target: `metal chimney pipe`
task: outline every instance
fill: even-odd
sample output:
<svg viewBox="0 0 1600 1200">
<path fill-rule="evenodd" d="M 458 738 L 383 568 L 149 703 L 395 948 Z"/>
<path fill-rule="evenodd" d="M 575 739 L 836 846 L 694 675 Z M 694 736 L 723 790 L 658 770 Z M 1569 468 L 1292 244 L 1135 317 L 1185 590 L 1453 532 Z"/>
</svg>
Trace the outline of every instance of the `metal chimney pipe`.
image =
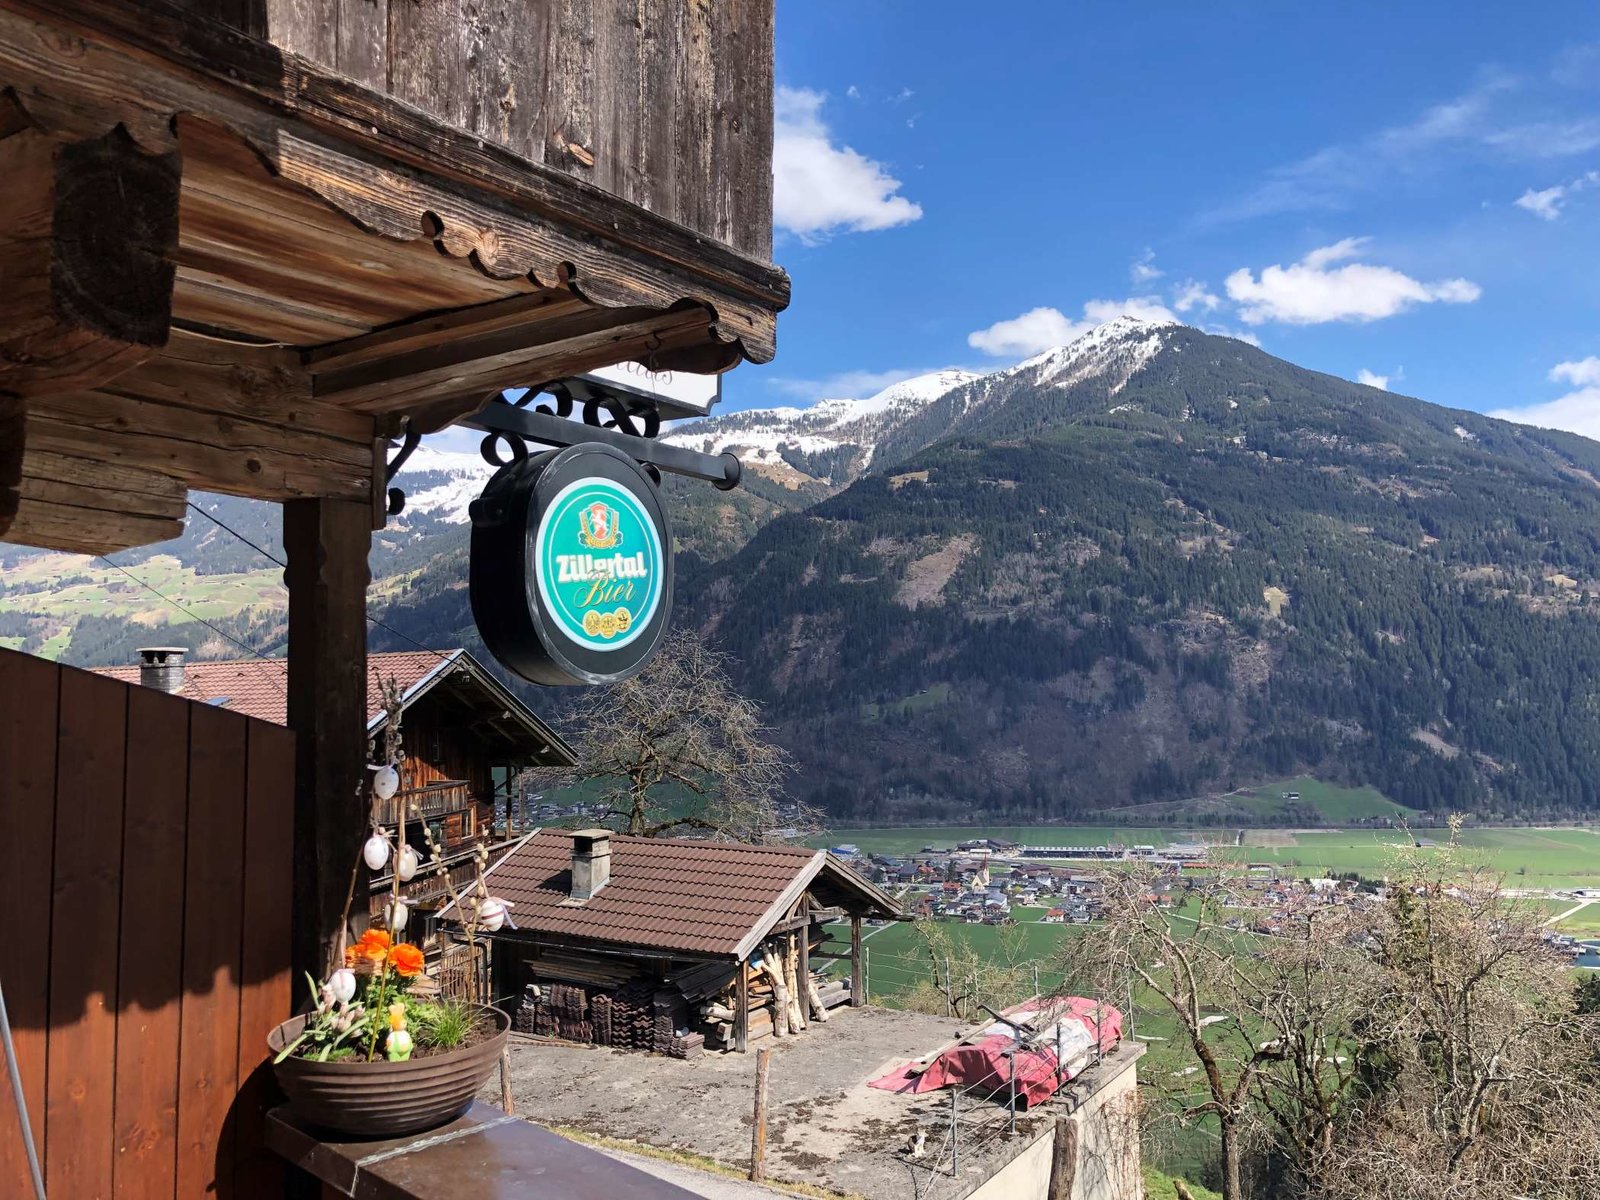
<svg viewBox="0 0 1600 1200">
<path fill-rule="evenodd" d="M 589 829 L 575 832 L 571 860 L 571 881 L 570 898 L 574 901 L 586 901 L 596 895 L 609 881 L 611 856 L 610 843 L 611 831 L 604 829 Z"/>
<path fill-rule="evenodd" d="M 171 694 L 178 694 L 182 692 L 185 680 L 184 657 L 187 652 L 187 647 L 148 647 L 136 650 L 140 657 L 140 683 L 144 686 Z"/>
</svg>

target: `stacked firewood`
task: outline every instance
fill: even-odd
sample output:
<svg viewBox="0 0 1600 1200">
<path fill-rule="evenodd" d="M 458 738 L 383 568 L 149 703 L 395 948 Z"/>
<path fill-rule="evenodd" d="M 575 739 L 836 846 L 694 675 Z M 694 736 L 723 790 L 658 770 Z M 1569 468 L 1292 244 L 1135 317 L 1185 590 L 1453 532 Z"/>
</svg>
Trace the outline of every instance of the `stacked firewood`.
<svg viewBox="0 0 1600 1200">
<path fill-rule="evenodd" d="M 748 1001 L 747 1040 L 753 1040 L 770 1035 L 783 1036 L 805 1030 L 813 1022 L 827 1021 L 829 1010 L 848 1000 L 848 985 L 843 981 L 823 981 L 816 972 L 800 972 L 797 939 L 793 935 L 771 939 L 744 966 Z M 726 1047 L 736 1042 L 737 974 L 734 981 L 699 1005 L 698 1012 L 709 1039 Z"/>
</svg>

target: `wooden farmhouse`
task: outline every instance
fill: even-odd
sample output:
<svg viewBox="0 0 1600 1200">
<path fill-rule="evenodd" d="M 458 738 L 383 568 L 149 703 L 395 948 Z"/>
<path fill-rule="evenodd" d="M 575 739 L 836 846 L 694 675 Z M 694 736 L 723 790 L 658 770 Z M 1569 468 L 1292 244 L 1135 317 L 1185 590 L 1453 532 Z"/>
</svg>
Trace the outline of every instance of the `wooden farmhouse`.
<svg viewBox="0 0 1600 1200">
<path fill-rule="evenodd" d="M 662 418 L 697 411 L 663 394 L 576 389 L 566 381 L 623 363 L 651 378 L 711 375 L 772 356 L 789 280 L 772 262 L 773 0 L 616 4 L 595 0 L 0 0 L 0 541 L 96 555 L 173 538 L 194 489 L 281 503 L 289 601 L 282 724 L 134 683 L 0 650 L 0 898 L 9 924 L 0 977 L 13 1048 L 0 1096 L 0 1195 L 70 1198 L 305 1195 L 309 1171 L 331 1195 L 459 1197 L 463 1172 L 442 1170 L 425 1185 L 409 1149 L 375 1162 L 267 1115 L 275 1096 L 263 1039 L 336 959 L 352 869 L 368 831 L 367 558 L 373 534 L 403 500 L 405 451 L 420 437 L 462 421 L 495 433 L 501 448 L 607 446 L 631 463 L 736 485 L 739 467 L 656 442 Z M 680 1191 L 531 1125 L 484 1123 L 436 1153 L 496 1158 L 472 1196 L 670 1196 Z"/>
<path fill-rule="evenodd" d="M 900 919 L 904 915 L 895 901 L 823 850 L 628 837 L 595 828 L 581 831 L 545 830 L 528 836 L 490 871 L 487 882 L 495 897 L 511 902 L 511 924 L 490 936 L 493 992 L 513 1005 L 524 1031 L 584 1042 L 686 1056 L 703 1046 L 744 1050 L 750 1041 L 775 1033 L 799 1033 L 839 1003 L 862 1004 L 861 927 L 863 919 Z M 850 977 L 831 981 L 820 978 L 821 955 L 850 962 Z M 829 936 L 828 925 L 849 927 L 847 947 Z"/>
<path fill-rule="evenodd" d="M 481 843 L 497 854 L 515 835 L 512 787 L 521 771 L 535 767 L 558 768 L 575 765 L 575 752 L 519 699 L 465 650 L 382 652 L 369 655 L 365 720 L 371 761 L 378 762 L 387 720 L 380 683 L 392 680 L 401 693 L 403 750 L 401 791 L 387 801 L 375 801 L 373 819 L 387 830 L 397 831 L 403 812 L 409 825 L 408 840 L 422 846 L 421 824 L 446 853 L 450 874 L 444 879 L 427 872 L 402 885 L 401 892 L 414 907 L 427 911 L 472 878 L 470 857 Z M 286 724 L 287 663 L 279 658 L 186 662 L 183 648 L 144 648 L 139 665 L 95 668 L 96 673 L 149 687 L 279 725 Z M 374 912 L 388 891 L 391 881 L 387 873 L 371 879 Z"/>
</svg>

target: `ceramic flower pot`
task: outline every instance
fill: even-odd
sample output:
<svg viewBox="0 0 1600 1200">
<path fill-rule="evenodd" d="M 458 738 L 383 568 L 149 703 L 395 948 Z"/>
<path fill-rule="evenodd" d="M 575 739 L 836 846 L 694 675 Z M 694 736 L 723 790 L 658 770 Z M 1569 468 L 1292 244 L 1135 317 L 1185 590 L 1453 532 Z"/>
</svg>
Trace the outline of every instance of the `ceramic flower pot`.
<svg viewBox="0 0 1600 1200">
<path fill-rule="evenodd" d="M 274 1065 L 275 1075 L 292 1109 L 305 1121 L 333 1132 L 361 1137 L 398 1137 L 445 1125 L 464 1111 L 498 1064 L 510 1029 L 510 1017 L 495 1007 L 478 1009 L 494 1022 L 494 1034 L 464 1048 L 397 1062 L 322 1062 L 291 1056 Z M 276 1027 L 266 1040 L 274 1058 L 301 1033 L 307 1018 L 301 1015 Z"/>
</svg>

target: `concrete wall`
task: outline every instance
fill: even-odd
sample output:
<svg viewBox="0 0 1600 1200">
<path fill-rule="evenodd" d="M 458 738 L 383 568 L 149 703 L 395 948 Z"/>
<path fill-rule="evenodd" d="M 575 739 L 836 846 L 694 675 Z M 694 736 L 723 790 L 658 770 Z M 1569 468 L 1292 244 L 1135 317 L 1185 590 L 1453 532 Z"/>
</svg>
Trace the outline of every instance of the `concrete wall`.
<svg viewBox="0 0 1600 1200">
<path fill-rule="evenodd" d="M 1136 1044 L 1125 1044 L 1096 1071 L 1088 1072 L 1068 1090 L 1068 1095 L 1053 1101 L 1041 1111 L 1045 1114 L 1058 1113 L 1076 1126 L 1078 1147 L 1070 1200 L 1143 1200 L 1140 1142 L 1137 1118 L 1136 1063 L 1144 1048 Z M 1056 1128 L 1053 1120 L 1034 1141 L 966 1196 L 965 1200 L 1049 1200 Z"/>
</svg>

